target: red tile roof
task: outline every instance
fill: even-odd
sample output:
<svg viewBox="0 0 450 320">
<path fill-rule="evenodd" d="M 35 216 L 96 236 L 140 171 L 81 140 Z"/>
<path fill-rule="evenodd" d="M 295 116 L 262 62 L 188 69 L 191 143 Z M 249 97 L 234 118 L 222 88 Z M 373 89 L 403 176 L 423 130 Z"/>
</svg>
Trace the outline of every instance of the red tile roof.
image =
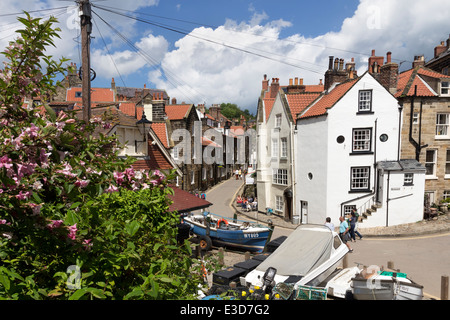
<svg viewBox="0 0 450 320">
<path fill-rule="evenodd" d="M 165 148 L 169 148 L 168 136 L 166 123 L 164 122 L 155 122 L 153 123 L 152 123 L 151 127 L 157 136 L 158 138 L 164 146 Z"/>
<path fill-rule="evenodd" d="M 171 186 L 174 192 L 173 196 L 169 194 L 168 196 L 173 202 L 169 207 L 169 211 L 173 212 L 174 211 L 178 211 L 179 213 L 183 212 L 187 212 L 196 210 L 206 208 L 213 204 L 192 194 L 188 192 L 178 188 L 174 186 Z"/>
<path fill-rule="evenodd" d="M 309 105 L 316 99 L 320 96 L 320 92 L 308 92 L 306 93 L 298 93 L 286 94 L 286 96 L 290 110 L 291 113 L 294 120 L 297 118 L 297 115 L 304 111 L 307 106 Z"/>
<path fill-rule="evenodd" d="M 356 79 L 348 80 L 340 84 L 336 85 L 331 91 L 326 94 L 324 94 L 303 113 L 299 115 L 299 118 L 303 119 L 305 118 L 318 116 L 326 114 L 327 110 L 334 106 L 353 86 L 360 78 L 354 78 Z"/>
<path fill-rule="evenodd" d="M 429 87 L 422 78 L 421 76 L 425 77 L 436 78 L 434 79 L 450 78 L 450 76 L 444 75 L 427 68 L 420 66 L 419 68 L 411 69 L 404 72 L 400 73 L 398 79 L 397 92 L 394 97 L 409 96 L 413 96 L 416 91 L 417 96 L 436 96 L 436 92 Z M 417 85 L 417 91 L 415 90 Z"/>
<path fill-rule="evenodd" d="M 107 88 L 91 88 L 91 101 L 96 103 L 101 102 L 114 102 L 115 100 L 114 90 Z M 80 87 L 72 87 L 67 89 L 66 96 L 66 101 L 78 102 L 82 102 L 82 97 L 76 97 L 76 92 L 82 92 L 82 88 Z"/>
<path fill-rule="evenodd" d="M 187 117 L 192 106 L 191 104 L 178 104 L 176 105 L 166 105 L 165 107 L 165 111 L 167 116 L 169 120 L 179 120 L 183 119 Z"/>
</svg>

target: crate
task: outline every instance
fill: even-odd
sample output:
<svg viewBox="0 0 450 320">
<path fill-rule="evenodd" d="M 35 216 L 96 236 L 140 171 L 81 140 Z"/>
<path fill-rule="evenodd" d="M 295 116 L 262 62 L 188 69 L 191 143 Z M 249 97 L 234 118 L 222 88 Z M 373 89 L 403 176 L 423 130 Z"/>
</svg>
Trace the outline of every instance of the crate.
<svg viewBox="0 0 450 320">
<path fill-rule="evenodd" d="M 242 275 L 246 274 L 247 270 L 240 268 L 234 267 L 231 267 L 224 269 L 217 272 L 213 273 L 213 282 L 214 284 L 223 285 L 228 285 L 232 282 L 240 283 L 239 282 L 239 277 L 244 276 Z"/>
<path fill-rule="evenodd" d="M 297 295 L 296 300 L 326 300 L 327 296 L 327 288 L 323 288 L 308 286 L 299 286 L 297 290 Z"/>
</svg>

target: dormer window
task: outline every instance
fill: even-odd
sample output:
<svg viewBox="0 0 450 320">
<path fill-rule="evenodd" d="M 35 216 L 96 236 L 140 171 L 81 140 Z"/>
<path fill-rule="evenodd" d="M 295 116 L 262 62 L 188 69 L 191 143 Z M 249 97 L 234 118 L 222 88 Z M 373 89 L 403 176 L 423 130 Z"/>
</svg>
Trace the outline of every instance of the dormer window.
<svg viewBox="0 0 450 320">
<path fill-rule="evenodd" d="M 280 128 L 281 126 L 281 120 L 282 122 L 281 114 L 277 114 L 276 116 L 275 123 L 275 128 Z"/>
<path fill-rule="evenodd" d="M 450 95 L 450 82 L 448 81 L 441 81 L 441 89 L 440 91 L 441 95 Z"/>
</svg>

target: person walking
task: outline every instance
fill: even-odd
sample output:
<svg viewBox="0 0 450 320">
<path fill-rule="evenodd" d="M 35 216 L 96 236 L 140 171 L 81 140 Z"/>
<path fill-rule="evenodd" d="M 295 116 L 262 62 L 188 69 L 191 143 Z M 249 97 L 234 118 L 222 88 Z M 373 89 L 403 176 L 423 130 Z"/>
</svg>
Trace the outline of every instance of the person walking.
<svg viewBox="0 0 450 320">
<path fill-rule="evenodd" d="M 358 235 L 360 240 L 364 237 L 357 231 L 357 229 L 358 219 L 359 215 L 356 210 L 357 209 L 352 209 L 350 224 L 350 234 L 353 241 L 356 242 L 355 235 L 355 234 Z"/>
<path fill-rule="evenodd" d="M 340 216 L 339 218 L 340 224 L 339 231 L 339 235 L 343 243 L 348 247 L 349 251 L 349 252 L 353 252 L 353 250 L 348 243 L 347 239 L 349 239 L 349 235 L 348 233 L 350 228 L 347 222 L 343 216 Z"/>
<path fill-rule="evenodd" d="M 333 223 L 331 223 L 331 218 L 329 217 L 326 218 L 325 226 L 326 226 L 332 231 L 334 231 L 335 227 Z"/>
</svg>

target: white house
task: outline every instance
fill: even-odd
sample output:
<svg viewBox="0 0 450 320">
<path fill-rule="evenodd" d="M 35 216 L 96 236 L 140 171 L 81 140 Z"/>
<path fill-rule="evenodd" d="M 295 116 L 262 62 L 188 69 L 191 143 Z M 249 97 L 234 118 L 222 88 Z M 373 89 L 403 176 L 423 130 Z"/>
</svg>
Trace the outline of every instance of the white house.
<svg viewBox="0 0 450 320">
<path fill-rule="evenodd" d="M 288 220 L 292 220 L 296 215 L 295 184 L 295 174 L 294 139 L 294 135 L 297 115 L 323 91 L 323 84 L 303 86 L 303 79 L 290 79 L 289 86 L 280 87 L 278 78 L 273 78 L 270 87 L 265 75 L 261 96 L 258 103 L 257 122 L 257 190 L 259 211 L 266 211 L 270 210 Z"/>
<path fill-rule="evenodd" d="M 348 79 L 329 85 L 325 92 L 298 115 L 296 123 L 297 132 L 295 142 L 295 171 L 297 211 L 301 223 L 323 224 L 327 216 L 337 225 L 340 216 L 351 212 L 353 207 L 365 216 L 359 228 L 392 225 L 421 220 L 423 216 L 424 168 L 414 160 L 403 161 L 399 159 L 400 132 L 402 111 L 393 95 L 382 86 L 368 71 L 360 77 L 354 77 L 350 71 Z M 371 209 L 370 214 L 365 213 L 366 209 Z"/>
</svg>

